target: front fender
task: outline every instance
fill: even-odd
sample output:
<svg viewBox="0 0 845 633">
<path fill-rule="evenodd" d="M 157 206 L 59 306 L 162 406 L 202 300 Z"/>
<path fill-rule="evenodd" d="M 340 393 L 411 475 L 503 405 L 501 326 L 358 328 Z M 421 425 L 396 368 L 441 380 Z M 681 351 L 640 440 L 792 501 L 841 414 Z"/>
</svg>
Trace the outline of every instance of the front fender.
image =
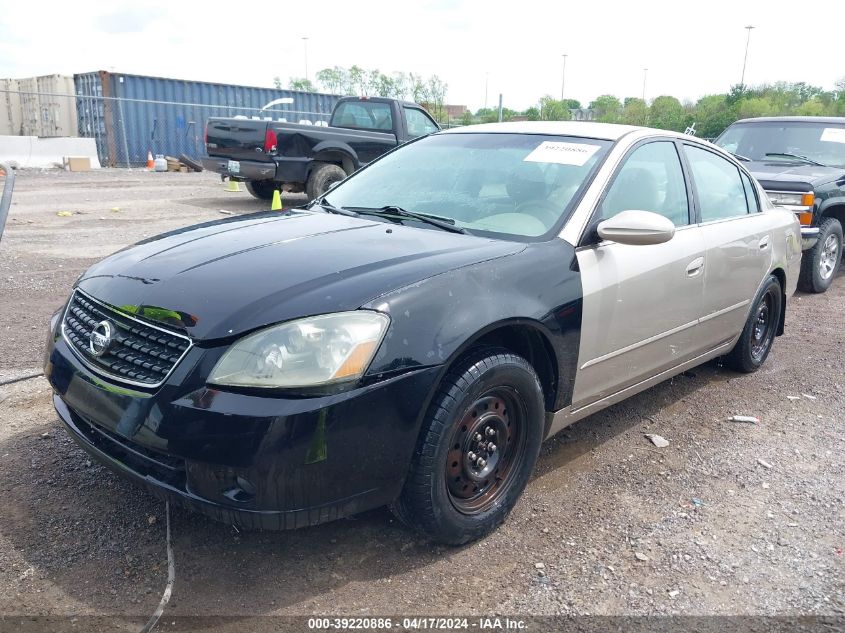
<svg viewBox="0 0 845 633">
<path fill-rule="evenodd" d="M 387 312 L 391 317 L 390 328 L 367 374 L 375 375 L 423 366 L 442 365 L 446 368 L 480 336 L 498 326 L 522 322 L 533 324 L 550 342 L 558 362 L 558 381 L 555 410 L 571 404 L 580 340 L 582 300 L 583 295 L 573 247 L 562 240 L 554 239 L 548 242 L 531 244 L 518 253 L 448 271 L 383 295 L 362 307 Z"/>
</svg>

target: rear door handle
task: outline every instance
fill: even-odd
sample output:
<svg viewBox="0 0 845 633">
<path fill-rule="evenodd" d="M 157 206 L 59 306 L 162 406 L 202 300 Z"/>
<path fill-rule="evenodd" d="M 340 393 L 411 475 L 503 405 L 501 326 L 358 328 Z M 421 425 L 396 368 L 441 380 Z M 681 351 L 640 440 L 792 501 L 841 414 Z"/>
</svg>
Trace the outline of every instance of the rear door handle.
<svg viewBox="0 0 845 633">
<path fill-rule="evenodd" d="M 759 243 L 758 244 L 760 250 L 765 250 L 769 247 L 770 243 L 770 237 L 767 235 L 760 239 Z"/>
<path fill-rule="evenodd" d="M 689 263 L 686 269 L 686 273 L 688 277 L 695 277 L 699 275 L 703 269 L 705 261 L 704 257 L 698 257 Z"/>
</svg>

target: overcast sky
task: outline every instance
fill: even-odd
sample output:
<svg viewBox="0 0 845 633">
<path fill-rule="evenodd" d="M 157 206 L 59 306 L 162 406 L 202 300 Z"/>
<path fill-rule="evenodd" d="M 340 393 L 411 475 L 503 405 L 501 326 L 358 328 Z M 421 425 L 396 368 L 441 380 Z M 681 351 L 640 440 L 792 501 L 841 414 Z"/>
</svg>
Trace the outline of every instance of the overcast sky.
<svg viewBox="0 0 845 633">
<path fill-rule="evenodd" d="M 246 85 L 272 86 L 272 78 L 305 75 L 304 37 L 308 37 L 308 70 L 312 81 L 317 70 L 336 65 L 436 74 L 448 83 L 448 102 L 476 109 L 485 103 L 485 82 L 489 72 L 488 105 L 493 106 L 502 91 L 506 107 L 525 109 L 545 94 L 561 96 L 562 54 L 567 53 L 565 96 L 587 103 L 598 95 L 641 96 L 644 70 L 647 66 L 646 98 L 667 94 L 693 100 L 704 94 L 723 92 L 740 80 L 748 24 L 753 25 L 745 82 L 804 81 L 830 89 L 845 73 L 845 48 L 819 10 L 805 20 L 794 2 L 744 0 L 696 2 L 602 1 L 551 2 L 486 0 L 263 2 L 224 3 L 150 0 L 95 2 L 57 2 L 0 0 L 0 77 L 16 78 L 55 73 L 66 74 L 103 70 Z"/>
</svg>

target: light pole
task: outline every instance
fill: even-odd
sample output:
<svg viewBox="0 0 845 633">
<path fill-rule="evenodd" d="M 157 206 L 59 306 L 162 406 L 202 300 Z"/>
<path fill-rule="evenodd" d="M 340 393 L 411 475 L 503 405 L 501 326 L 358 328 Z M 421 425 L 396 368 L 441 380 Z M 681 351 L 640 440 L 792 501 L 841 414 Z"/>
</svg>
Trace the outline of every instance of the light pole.
<svg viewBox="0 0 845 633">
<path fill-rule="evenodd" d="M 740 84 L 740 86 L 744 88 L 744 77 L 746 69 L 747 58 L 749 45 L 750 41 L 750 32 L 756 27 L 749 25 L 744 27 L 747 31 L 747 38 L 744 57 L 742 73 Z"/>
<path fill-rule="evenodd" d="M 561 95 L 561 101 L 564 100 L 565 80 L 566 61 L 568 56 L 567 54 L 562 54 L 563 62 L 562 74 Z"/>
<path fill-rule="evenodd" d="M 304 44 L 304 54 L 305 76 L 306 81 L 309 79 L 308 66 L 308 49 L 307 44 L 309 37 L 302 37 Z"/>
<path fill-rule="evenodd" d="M 643 68 L 643 78 L 642 95 L 642 99 L 645 103 L 646 95 L 646 81 L 648 68 Z"/>
</svg>

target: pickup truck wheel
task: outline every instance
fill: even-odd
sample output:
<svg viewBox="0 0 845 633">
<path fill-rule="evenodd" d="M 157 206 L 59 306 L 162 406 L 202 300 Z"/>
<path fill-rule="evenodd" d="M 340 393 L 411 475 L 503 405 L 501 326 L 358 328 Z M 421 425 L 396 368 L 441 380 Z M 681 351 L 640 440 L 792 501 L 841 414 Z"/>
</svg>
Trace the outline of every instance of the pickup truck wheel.
<svg viewBox="0 0 845 633">
<path fill-rule="evenodd" d="M 315 166 L 308 178 L 306 185 L 306 192 L 310 200 L 312 200 L 322 195 L 334 184 L 346 178 L 346 174 L 344 170 L 337 165 L 328 163 L 322 163 Z"/>
<path fill-rule="evenodd" d="M 507 351 L 487 348 L 470 355 L 447 374 L 434 397 L 417 446 L 403 491 L 391 508 L 400 520 L 437 542 L 458 545 L 480 538 L 494 529 L 505 519 L 524 489 L 538 457 L 544 426 L 543 394 L 536 372 L 526 360 Z"/>
<path fill-rule="evenodd" d="M 246 181 L 246 187 L 249 193 L 256 198 L 262 200 L 271 200 L 273 196 L 273 192 L 279 187 L 274 181 L 268 180 L 260 180 L 258 181 Z"/>
<path fill-rule="evenodd" d="M 770 275 L 755 298 L 748 318 L 739 339 L 732 350 L 725 358 L 726 364 L 736 371 L 743 373 L 751 373 L 757 371 L 765 361 L 771 349 L 779 324 L 783 294 L 779 281 L 774 275 Z"/>
<path fill-rule="evenodd" d="M 806 292 L 817 293 L 825 292 L 831 284 L 842 259 L 843 237 L 843 227 L 836 218 L 824 218 L 819 226 L 820 232 L 816 243 L 810 250 L 804 251 L 798 285 L 800 289 Z"/>
</svg>

